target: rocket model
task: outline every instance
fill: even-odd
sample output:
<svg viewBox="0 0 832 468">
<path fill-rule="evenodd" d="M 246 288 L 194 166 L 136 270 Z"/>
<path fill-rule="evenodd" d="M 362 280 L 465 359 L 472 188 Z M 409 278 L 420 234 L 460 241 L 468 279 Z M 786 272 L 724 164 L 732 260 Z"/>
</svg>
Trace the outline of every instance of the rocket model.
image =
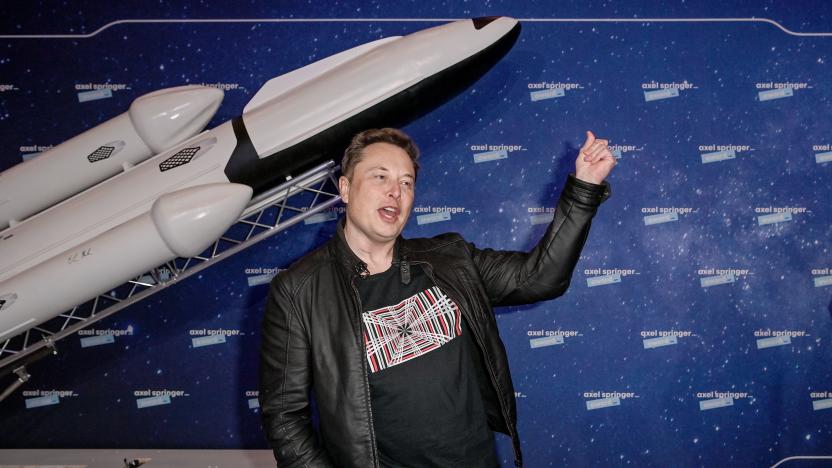
<svg viewBox="0 0 832 468">
<path fill-rule="evenodd" d="M 218 106 L 218 97 L 193 86 L 166 92 L 199 94 L 183 121 L 193 122 L 175 130 L 170 122 L 152 129 L 132 114 L 135 106 L 165 90 L 142 97 L 131 108 L 128 118 L 108 127 L 115 135 L 98 144 L 113 156 L 120 147 L 125 159 L 50 198 L 25 206 L 26 182 L 10 182 L 22 175 L 26 164 L 37 162 L 40 167 L 27 177 L 49 172 L 57 177 L 81 180 L 81 173 L 95 165 L 97 148 L 74 147 L 86 164 L 45 154 L 0 174 L 0 209 L 5 198 L 18 207 L 0 213 L 0 221 L 10 225 L 0 233 L 0 343 L 174 258 L 197 256 L 255 204 L 259 195 L 319 164 L 338 157 L 355 133 L 370 127 L 401 126 L 426 113 L 469 86 L 499 60 L 515 43 L 521 25 L 508 17 L 489 17 L 454 22 L 398 37 L 389 37 L 352 48 L 268 81 L 246 105 L 241 116 L 187 139 L 134 166 L 141 156 L 127 155 L 128 142 L 141 140 L 153 152 L 193 128 Z M 42 211 L 37 211 L 96 182 L 96 176 L 103 181 Z M 83 138 L 84 134 L 60 145 L 64 146 Z"/>
</svg>

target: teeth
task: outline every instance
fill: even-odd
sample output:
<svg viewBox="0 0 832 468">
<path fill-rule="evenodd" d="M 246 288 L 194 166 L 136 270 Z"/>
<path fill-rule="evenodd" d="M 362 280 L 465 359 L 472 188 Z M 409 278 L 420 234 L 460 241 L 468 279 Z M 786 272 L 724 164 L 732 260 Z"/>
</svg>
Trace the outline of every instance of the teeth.
<svg viewBox="0 0 832 468">
<path fill-rule="evenodd" d="M 382 209 L 390 213 L 395 213 L 395 210 L 392 208 L 386 207 Z"/>
</svg>

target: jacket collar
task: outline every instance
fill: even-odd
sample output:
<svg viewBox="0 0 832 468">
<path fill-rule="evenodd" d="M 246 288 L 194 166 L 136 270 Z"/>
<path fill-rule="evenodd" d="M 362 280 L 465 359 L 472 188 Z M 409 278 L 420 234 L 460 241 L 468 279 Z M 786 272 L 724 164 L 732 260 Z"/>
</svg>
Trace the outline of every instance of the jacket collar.
<svg viewBox="0 0 832 468">
<path fill-rule="evenodd" d="M 333 246 L 334 254 L 338 262 L 343 266 L 352 274 L 365 277 L 369 274 L 366 263 L 361 260 L 352 250 L 349 246 L 346 240 L 344 230 L 346 219 L 345 215 L 338 221 L 336 233 L 333 239 Z M 409 265 L 406 252 L 407 250 L 404 244 L 405 239 L 399 234 L 394 244 L 393 253 L 393 267 L 399 266 L 403 282 L 408 284 L 410 280 L 409 269 Z"/>
</svg>

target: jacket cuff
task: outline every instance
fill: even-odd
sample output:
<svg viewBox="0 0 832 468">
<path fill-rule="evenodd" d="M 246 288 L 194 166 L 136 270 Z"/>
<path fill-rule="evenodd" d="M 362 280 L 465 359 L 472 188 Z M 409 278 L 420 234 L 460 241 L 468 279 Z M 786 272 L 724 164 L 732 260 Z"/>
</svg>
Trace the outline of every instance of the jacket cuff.
<svg viewBox="0 0 832 468">
<path fill-rule="evenodd" d="M 569 174 L 566 185 L 563 190 L 563 194 L 574 199 L 580 203 L 594 207 L 598 207 L 602 203 L 611 196 L 610 184 L 606 180 L 599 184 L 595 184 L 577 179 L 573 174 Z"/>
</svg>

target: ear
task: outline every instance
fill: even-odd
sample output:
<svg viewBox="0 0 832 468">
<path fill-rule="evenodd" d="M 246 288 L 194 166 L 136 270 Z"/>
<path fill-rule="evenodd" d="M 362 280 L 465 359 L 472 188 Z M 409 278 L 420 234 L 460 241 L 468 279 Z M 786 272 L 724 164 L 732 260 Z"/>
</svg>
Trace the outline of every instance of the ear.
<svg viewBox="0 0 832 468">
<path fill-rule="evenodd" d="M 350 183 L 348 178 L 344 176 L 340 176 L 338 182 L 339 189 L 341 197 L 343 202 L 349 204 L 349 195 Z"/>
</svg>

